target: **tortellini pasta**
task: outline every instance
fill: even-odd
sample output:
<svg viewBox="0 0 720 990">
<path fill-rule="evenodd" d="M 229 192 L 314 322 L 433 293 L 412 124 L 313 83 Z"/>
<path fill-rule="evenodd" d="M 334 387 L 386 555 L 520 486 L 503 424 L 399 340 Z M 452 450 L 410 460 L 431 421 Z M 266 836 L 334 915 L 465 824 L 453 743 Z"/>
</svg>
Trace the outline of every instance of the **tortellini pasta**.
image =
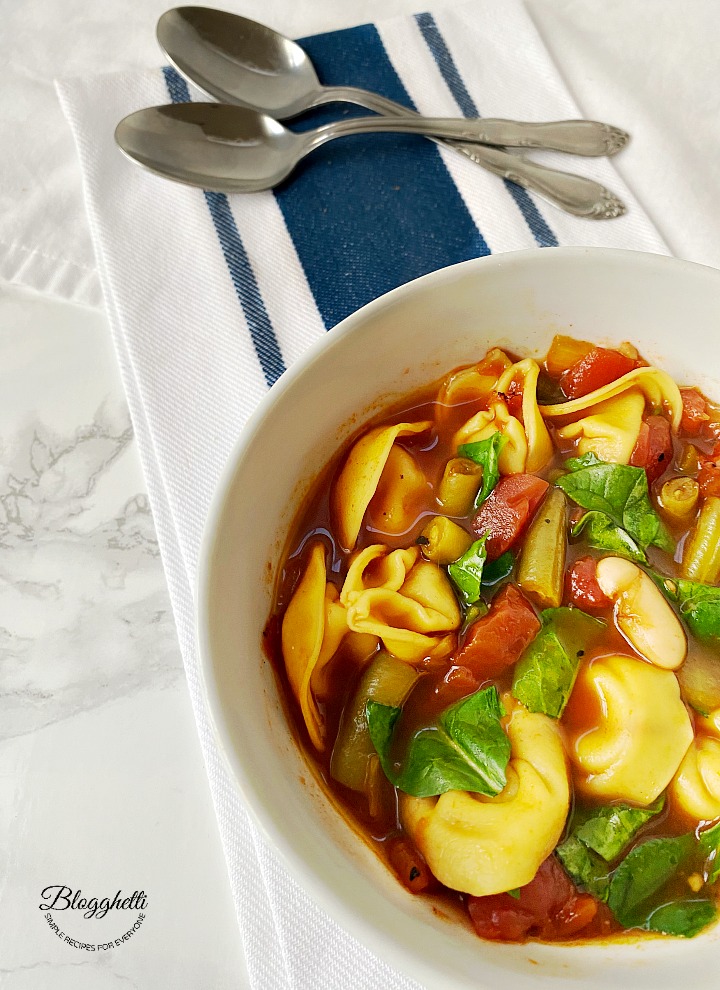
<svg viewBox="0 0 720 990">
<path fill-rule="evenodd" d="M 553 456 L 553 445 L 539 409 L 537 398 L 537 384 L 540 370 L 537 362 L 531 359 L 525 359 L 508 368 L 499 379 L 496 388 L 499 394 L 508 393 L 513 383 L 520 384 L 522 391 L 522 421 L 527 440 L 527 457 L 524 470 L 531 473 L 542 470 Z"/>
<path fill-rule="evenodd" d="M 673 432 L 678 432 L 683 409 L 682 399 L 678 386 L 666 372 L 650 367 L 642 367 L 633 370 L 614 381 L 581 397 L 562 403 L 543 406 L 541 412 L 545 418 L 552 418 L 572 416 L 586 411 L 604 401 L 636 388 L 642 392 L 647 402 L 657 411 L 665 411 L 669 418 Z"/>
<path fill-rule="evenodd" d="M 411 454 L 397 445 L 392 445 L 376 490 L 369 504 L 369 517 L 374 530 L 383 533 L 395 535 L 405 532 L 416 519 L 417 513 L 414 503 L 419 492 L 429 488 L 427 480 Z"/>
<path fill-rule="evenodd" d="M 366 510 L 375 493 L 394 444 L 397 438 L 425 432 L 433 426 L 431 420 L 412 423 L 403 423 L 373 428 L 355 442 L 334 485 L 331 502 L 339 541 L 343 550 L 352 550 L 355 546 Z"/>
<path fill-rule="evenodd" d="M 487 403 L 499 377 L 511 364 L 510 358 L 501 350 L 493 347 L 478 364 L 455 371 L 446 379 L 439 391 L 437 399 L 438 407 L 437 417 L 441 423 L 445 420 L 452 407 L 474 401 Z"/>
<path fill-rule="evenodd" d="M 570 756 L 575 768 L 574 779 L 581 792 L 604 801 L 620 800 L 646 806 L 656 799 L 672 779 L 693 739 L 693 727 L 680 695 L 679 684 L 674 673 L 627 656 L 611 655 L 596 658 L 581 669 L 564 715 L 567 730 Z"/>
<path fill-rule="evenodd" d="M 422 558 L 418 547 L 391 551 L 385 545 L 373 545 L 360 552 L 350 565 L 340 596 L 341 603 L 347 608 L 347 626 L 355 632 L 375 635 L 381 639 L 386 649 L 398 657 L 412 663 L 425 658 L 448 655 L 456 644 L 455 632 L 461 623 L 460 609 L 445 571 L 436 565 Z"/>
<path fill-rule="evenodd" d="M 456 448 L 463 444 L 484 440 L 498 432 L 502 433 L 506 441 L 498 460 L 499 470 L 503 474 L 523 473 L 527 460 L 528 448 L 526 435 L 521 422 L 510 414 L 504 401 L 498 400 L 493 402 L 489 410 L 482 410 L 475 415 L 456 432 L 453 442 Z"/>
<path fill-rule="evenodd" d="M 523 886 L 532 880 L 541 864 L 551 853 L 563 832 L 570 801 L 566 759 L 558 728 L 548 716 L 529 712 L 518 706 L 512 713 L 506 729 L 511 742 L 511 757 L 507 770 L 507 785 L 499 795 L 491 797 L 460 791 L 450 791 L 438 797 L 420 798 L 400 794 L 400 810 L 402 822 L 426 860 L 433 874 L 448 887 L 477 896 L 493 894 Z"/>
<path fill-rule="evenodd" d="M 284 615 L 281 633 L 282 651 L 289 682 L 299 704 L 311 740 L 316 749 L 323 751 L 325 744 L 325 725 L 317 704 L 317 696 L 323 692 L 325 668 L 339 647 L 348 629 L 345 609 L 339 602 L 337 589 L 326 581 L 325 547 L 318 541 L 312 547 L 305 570 Z"/>
<path fill-rule="evenodd" d="M 537 400 L 537 384 L 540 366 L 530 358 L 509 366 L 499 377 L 487 410 L 482 410 L 469 419 L 454 436 L 455 446 L 486 439 L 499 430 L 507 440 L 498 460 L 501 473 L 506 474 L 540 471 L 553 456 L 552 442 L 540 412 Z M 513 386 L 521 388 L 521 420 L 510 414 L 504 397 L 510 393 Z"/>
<path fill-rule="evenodd" d="M 686 816 L 696 822 L 711 821 L 720 817 L 720 708 L 706 717 L 697 719 L 697 734 L 686 754 L 670 786 L 669 793 L 674 804 L 682 810 Z"/>
<path fill-rule="evenodd" d="M 590 408 L 588 416 L 557 430 L 558 437 L 562 439 L 578 440 L 578 454 L 583 455 L 591 451 L 600 459 L 609 463 L 628 464 L 639 436 L 645 405 L 645 395 L 637 388 L 631 388 L 616 396 L 605 400 Z"/>
</svg>

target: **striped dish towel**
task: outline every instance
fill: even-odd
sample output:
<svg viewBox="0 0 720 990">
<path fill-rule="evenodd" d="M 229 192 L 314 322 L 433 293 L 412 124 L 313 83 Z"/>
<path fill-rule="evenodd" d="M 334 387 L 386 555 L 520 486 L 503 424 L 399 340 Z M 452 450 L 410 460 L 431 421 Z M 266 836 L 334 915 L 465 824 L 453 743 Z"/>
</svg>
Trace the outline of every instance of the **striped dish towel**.
<svg viewBox="0 0 720 990">
<path fill-rule="evenodd" d="M 124 159 L 113 144 L 113 130 L 120 117 L 147 105 L 201 98 L 171 69 L 147 73 L 60 82 L 60 99 L 75 136 L 104 296 L 141 454 L 246 953 L 252 986 L 258 990 L 408 990 L 416 985 L 371 955 L 317 908 L 276 861 L 251 824 L 220 759 L 202 703 L 196 658 L 192 591 L 202 530 L 213 489 L 236 437 L 262 395 L 305 348 L 354 310 L 393 287 L 439 267 L 490 253 L 557 245 L 596 245 L 668 253 L 660 237 L 607 160 L 586 161 L 547 154 L 543 161 L 582 171 L 610 186 L 628 203 L 628 215 L 612 222 L 584 221 L 559 212 L 450 151 L 416 136 L 360 135 L 322 147 L 278 192 L 232 197 L 185 188 L 146 174 Z M 467 6 L 303 39 L 324 83 L 369 87 L 432 116 L 499 116 L 539 120 L 580 116 L 519 0 L 477 0 Z M 337 105 L 314 113 L 312 124 L 360 111 Z"/>
</svg>

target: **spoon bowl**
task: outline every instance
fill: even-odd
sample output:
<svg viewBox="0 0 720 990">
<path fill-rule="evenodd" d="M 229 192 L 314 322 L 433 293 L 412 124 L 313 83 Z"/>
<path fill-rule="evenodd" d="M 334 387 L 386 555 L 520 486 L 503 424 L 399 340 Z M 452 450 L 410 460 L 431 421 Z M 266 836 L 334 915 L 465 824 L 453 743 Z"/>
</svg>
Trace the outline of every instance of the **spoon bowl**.
<svg viewBox="0 0 720 990">
<path fill-rule="evenodd" d="M 158 175 L 201 188 L 228 193 L 261 191 L 279 184 L 292 170 L 302 151 L 300 138 L 270 116 L 240 107 L 223 107 L 217 104 L 191 103 L 148 108 L 132 114 L 120 122 L 115 133 L 116 142 L 129 158 Z"/>
<path fill-rule="evenodd" d="M 251 107 L 279 119 L 296 116 L 322 100 L 323 90 L 311 60 L 298 44 L 266 26 L 243 17 L 208 8 L 190 6 L 168 10 L 160 17 L 156 30 L 158 42 L 174 66 L 212 97 L 222 102 L 231 102 Z"/>
</svg>

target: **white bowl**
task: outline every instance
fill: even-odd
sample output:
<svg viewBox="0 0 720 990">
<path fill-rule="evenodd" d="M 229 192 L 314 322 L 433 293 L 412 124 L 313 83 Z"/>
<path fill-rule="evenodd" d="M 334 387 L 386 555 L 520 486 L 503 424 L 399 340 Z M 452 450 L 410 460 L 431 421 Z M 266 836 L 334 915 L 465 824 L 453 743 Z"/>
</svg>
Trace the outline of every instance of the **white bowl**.
<svg viewBox="0 0 720 990">
<path fill-rule="evenodd" d="M 271 669 L 261 650 L 261 634 L 270 611 L 274 577 L 296 509 L 318 469 L 365 418 L 386 404 L 459 365 L 474 362 L 496 343 L 522 354 L 543 354 L 557 332 L 601 342 L 635 341 L 646 358 L 669 371 L 680 383 L 693 383 L 720 399 L 720 271 L 641 253 L 591 249 L 547 249 L 488 257 L 429 274 L 384 296 L 343 321 L 289 370 L 264 399 L 239 440 L 223 476 L 207 523 L 199 577 L 199 646 L 207 701 L 220 746 L 244 799 L 272 846 L 309 894 L 344 927 L 384 959 L 427 986 L 447 990 L 557 987 L 649 990 L 719 988 L 720 931 L 718 927 L 694 939 L 643 939 L 626 944 L 582 945 L 501 945 L 481 941 L 462 925 L 435 916 L 426 900 L 408 895 L 331 804 L 292 739 Z"/>
</svg>

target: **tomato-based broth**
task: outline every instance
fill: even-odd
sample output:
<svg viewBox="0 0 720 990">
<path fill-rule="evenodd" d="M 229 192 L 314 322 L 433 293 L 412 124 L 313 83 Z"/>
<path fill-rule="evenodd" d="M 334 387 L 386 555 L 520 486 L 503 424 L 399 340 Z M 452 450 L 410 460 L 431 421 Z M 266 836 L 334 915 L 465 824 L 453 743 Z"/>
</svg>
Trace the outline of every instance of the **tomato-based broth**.
<svg viewBox="0 0 720 990">
<path fill-rule="evenodd" d="M 692 937 L 715 921 L 720 865 L 720 414 L 695 388 L 680 388 L 666 373 L 648 366 L 630 344 L 611 349 L 557 336 L 543 362 L 492 350 L 475 365 L 456 370 L 365 425 L 319 476 L 294 525 L 265 638 L 298 739 L 334 799 L 409 891 L 462 909 L 480 937 L 504 941 L 561 941 L 613 937 L 628 931 Z"/>
</svg>

